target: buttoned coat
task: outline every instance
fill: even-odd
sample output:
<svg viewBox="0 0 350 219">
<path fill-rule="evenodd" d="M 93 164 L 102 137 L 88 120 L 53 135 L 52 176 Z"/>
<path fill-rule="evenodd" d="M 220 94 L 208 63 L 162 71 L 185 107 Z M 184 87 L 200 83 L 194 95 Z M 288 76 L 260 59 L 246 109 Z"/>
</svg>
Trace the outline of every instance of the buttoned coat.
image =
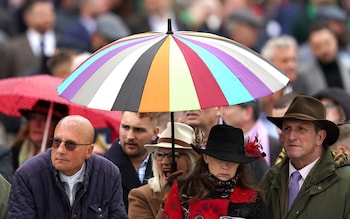
<svg viewBox="0 0 350 219">
<path fill-rule="evenodd" d="M 154 192 L 148 184 L 131 190 L 129 194 L 129 208 L 128 213 L 129 219 L 138 219 L 140 218 L 145 219 L 149 219 L 162 218 L 162 211 L 160 211 L 163 198 L 165 194 L 165 192 Z"/>
<path fill-rule="evenodd" d="M 287 212 L 289 171 L 289 157 L 284 158 L 279 164 L 272 167 L 264 176 L 260 184 L 261 188 L 265 191 L 266 199 L 266 218 L 273 219 L 311 219 L 309 218 L 326 219 L 334 218 L 341 219 L 350 219 L 350 160 L 344 159 L 340 162 L 335 162 L 332 154 L 329 148 L 326 148 L 320 158 L 306 178 L 289 212 Z"/>
<path fill-rule="evenodd" d="M 51 160 L 51 148 L 28 160 L 15 172 L 12 185 L 8 204 L 7 219 L 16 218 L 24 218 L 28 219 L 35 218 L 45 219 L 62 218 L 90 219 L 103 218 L 109 218 L 128 219 L 122 199 L 121 177 L 119 169 L 109 161 L 99 155 L 93 154 L 85 161 L 86 167 L 83 181 L 77 190 L 73 204 L 71 205 L 63 184 L 60 179 L 58 171 L 53 166 Z"/>
</svg>

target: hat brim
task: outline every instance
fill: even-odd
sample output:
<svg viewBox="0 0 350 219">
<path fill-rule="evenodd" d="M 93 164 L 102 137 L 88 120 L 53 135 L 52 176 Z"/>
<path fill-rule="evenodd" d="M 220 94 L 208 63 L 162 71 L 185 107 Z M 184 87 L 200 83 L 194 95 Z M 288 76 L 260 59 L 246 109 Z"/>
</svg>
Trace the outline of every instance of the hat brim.
<svg viewBox="0 0 350 219">
<path fill-rule="evenodd" d="M 20 109 L 19 111 L 23 117 L 24 116 L 27 119 L 29 119 L 29 115 L 33 113 L 44 114 L 42 115 L 47 115 L 47 112 L 42 112 L 30 110 Z M 57 116 L 53 114 L 52 117 L 52 119 L 57 120 L 57 121 L 63 118 L 65 116 Z"/>
<path fill-rule="evenodd" d="M 325 139 L 324 142 L 328 146 L 329 146 L 335 143 L 338 138 L 339 134 L 339 130 L 337 125 L 334 123 L 328 120 L 316 120 L 306 115 L 300 114 L 289 114 L 288 116 L 280 117 L 267 117 L 268 120 L 275 124 L 278 128 L 282 129 L 282 124 L 284 120 L 289 119 L 293 119 L 305 121 L 315 122 L 321 125 L 322 129 L 325 129 L 327 134 Z"/>
<path fill-rule="evenodd" d="M 213 157 L 219 160 L 236 163 L 249 163 L 254 161 L 258 159 L 260 157 L 250 157 L 238 155 L 236 154 L 219 151 L 209 150 L 202 149 L 195 146 L 192 146 L 193 150 L 200 154 L 205 154 L 209 156 Z"/>
<path fill-rule="evenodd" d="M 172 148 L 172 144 L 170 143 L 164 142 L 160 142 L 162 143 L 152 144 L 145 144 L 144 147 L 148 150 L 146 151 L 152 152 L 158 148 L 165 148 L 170 149 Z M 187 147 L 181 146 L 177 144 L 174 144 L 176 150 L 177 149 L 192 150 L 192 147 Z"/>
</svg>

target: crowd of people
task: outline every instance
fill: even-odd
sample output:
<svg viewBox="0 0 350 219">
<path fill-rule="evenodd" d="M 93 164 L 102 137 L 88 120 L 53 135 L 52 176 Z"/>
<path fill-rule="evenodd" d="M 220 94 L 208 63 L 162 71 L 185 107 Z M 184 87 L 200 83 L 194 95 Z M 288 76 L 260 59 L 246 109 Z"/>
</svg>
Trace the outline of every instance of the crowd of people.
<svg viewBox="0 0 350 219">
<path fill-rule="evenodd" d="M 350 4 L 345 0 L 288 0 L 284 1 L 226 0 L 40 0 L 0 0 L 0 79 L 44 74 L 65 78 L 88 56 L 112 42 L 130 35 L 149 31 L 166 32 L 169 17 L 172 21 L 172 30 L 206 31 L 232 39 L 262 56 L 288 77 L 289 81 L 284 88 L 272 94 L 250 102 L 174 113 L 174 123 L 170 122 L 170 114 L 162 112 L 145 113 L 126 111 L 121 112 L 121 118 L 117 137 L 106 142 L 97 137 L 97 130 L 88 119 L 78 115 L 70 115 L 67 105 L 56 103 L 51 107 L 49 101 L 39 100 L 29 109 L 19 109 L 21 119 L 0 115 L 0 218 L 158 218 L 201 218 L 208 219 L 231 218 L 325 218 L 350 218 L 350 161 L 348 157 L 350 152 L 350 90 Z M 48 114 L 52 114 L 48 123 Z"/>
</svg>

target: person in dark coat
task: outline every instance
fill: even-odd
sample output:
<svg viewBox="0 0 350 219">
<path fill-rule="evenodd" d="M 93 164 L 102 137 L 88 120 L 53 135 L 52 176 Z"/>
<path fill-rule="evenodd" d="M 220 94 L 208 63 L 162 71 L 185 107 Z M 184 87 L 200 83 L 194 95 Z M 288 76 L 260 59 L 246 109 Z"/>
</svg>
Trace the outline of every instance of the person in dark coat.
<svg viewBox="0 0 350 219">
<path fill-rule="evenodd" d="M 79 115 L 72 115 L 63 118 L 57 125 L 54 133 L 54 137 L 49 140 L 51 148 L 41 153 L 30 159 L 16 171 L 14 176 L 9 199 L 7 215 L 7 219 L 16 218 L 109 218 L 128 219 L 122 197 L 121 175 L 119 169 L 111 162 L 99 155 L 93 154 L 94 128 L 89 120 Z"/>
<path fill-rule="evenodd" d="M 6 146 L 2 145 L 0 145 L 0 173 L 8 182 L 12 182 L 13 173 L 14 173 L 12 162 L 12 154 L 10 148 Z"/>
<path fill-rule="evenodd" d="M 121 119 L 119 131 L 119 137 L 106 152 L 104 156 L 119 167 L 122 177 L 123 198 L 126 209 L 128 212 L 128 195 L 131 189 L 139 187 L 146 184 L 151 177 L 153 177 L 152 168 L 152 160 L 150 155 L 144 147 L 144 144 L 155 143 L 160 129 L 157 127 L 158 113 L 141 113 L 124 111 Z"/>
</svg>

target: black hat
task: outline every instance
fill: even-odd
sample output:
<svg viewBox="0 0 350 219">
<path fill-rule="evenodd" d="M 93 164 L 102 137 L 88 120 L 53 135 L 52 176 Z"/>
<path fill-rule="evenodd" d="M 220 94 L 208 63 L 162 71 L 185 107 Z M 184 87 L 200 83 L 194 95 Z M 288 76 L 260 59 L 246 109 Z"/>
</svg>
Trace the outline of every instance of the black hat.
<svg viewBox="0 0 350 219">
<path fill-rule="evenodd" d="M 49 110 L 50 105 L 50 101 L 38 100 L 34 106 L 30 109 L 20 109 L 19 111 L 22 115 L 28 119 L 31 112 L 32 113 L 37 113 L 45 115 L 47 115 Z M 63 104 L 55 103 L 54 102 L 54 106 L 52 114 L 52 118 L 58 121 L 59 120 L 68 115 L 68 106 Z"/>
<path fill-rule="evenodd" d="M 245 148 L 244 137 L 242 129 L 233 127 L 228 125 L 223 124 L 221 125 L 216 125 L 211 128 L 206 146 L 206 149 L 202 149 L 194 146 L 192 146 L 197 153 L 202 153 L 210 156 L 220 160 L 237 163 L 246 163 L 251 162 L 259 158 L 259 156 L 247 156 Z"/>
</svg>

